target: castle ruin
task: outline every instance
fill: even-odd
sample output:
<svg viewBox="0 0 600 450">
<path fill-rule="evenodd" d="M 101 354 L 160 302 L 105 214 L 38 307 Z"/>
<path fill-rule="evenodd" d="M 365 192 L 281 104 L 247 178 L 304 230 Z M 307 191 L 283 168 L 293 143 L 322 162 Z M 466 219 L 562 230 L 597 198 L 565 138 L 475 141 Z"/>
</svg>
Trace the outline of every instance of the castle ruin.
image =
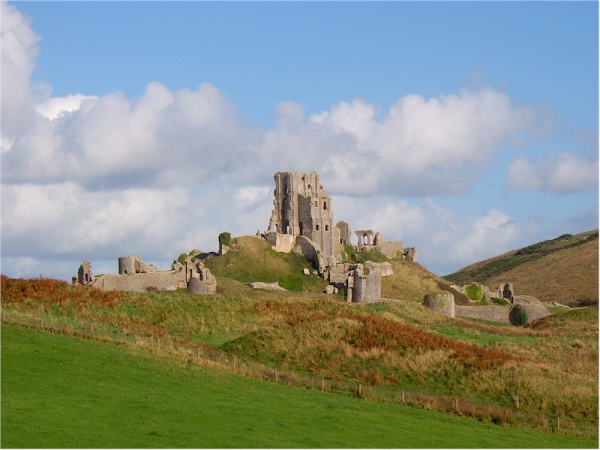
<svg viewBox="0 0 600 450">
<path fill-rule="evenodd" d="M 77 277 L 73 277 L 73 284 L 88 285 L 102 290 L 131 291 L 143 292 L 155 290 L 159 292 L 172 291 L 183 288 L 188 288 L 191 293 L 198 294 L 216 294 L 217 283 L 214 277 L 201 261 L 190 255 L 183 264 L 174 260 L 170 270 L 160 271 L 154 266 L 146 263 L 138 256 L 127 256 L 118 258 L 119 275 L 109 274 L 92 277 L 90 261 L 84 261 L 79 269 Z"/>
<path fill-rule="evenodd" d="M 354 231 L 358 238 L 358 246 L 351 245 L 352 234 L 348 223 L 341 221 L 334 225 L 334 220 L 331 199 L 323 188 L 318 173 L 278 172 L 275 176 L 274 205 L 267 231 L 261 235 L 278 252 L 294 252 L 304 255 L 330 284 L 326 292 L 335 292 L 344 289 L 347 301 L 358 302 L 370 302 L 379 301 L 381 297 L 381 277 L 393 274 L 391 264 L 368 261 L 364 264 L 350 264 L 346 262 L 345 246 L 351 246 L 354 252 L 378 252 L 390 259 L 397 258 L 416 260 L 416 248 L 404 249 L 401 241 L 384 242 L 382 233 L 369 230 Z M 89 285 L 104 290 L 133 291 L 171 291 L 186 287 L 191 293 L 204 294 L 216 293 L 216 279 L 202 263 L 202 259 L 217 255 L 199 253 L 188 256 L 185 262 L 174 261 L 170 270 L 160 271 L 151 264 L 146 264 L 139 256 L 126 256 L 118 258 L 119 275 L 110 274 L 92 277 L 90 261 L 84 261 L 79 269 L 77 277 L 73 277 L 73 284 Z M 224 254 L 230 249 L 220 240 L 219 256 Z"/>
<path fill-rule="evenodd" d="M 327 280 L 337 289 L 345 289 L 348 301 L 378 301 L 381 296 L 381 276 L 391 275 L 391 265 L 376 264 L 368 261 L 365 265 L 360 264 L 350 265 L 343 262 L 344 245 L 351 245 L 351 231 L 348 223 L 341 221 L 334 226 L 334 219 L 331 199 L 323 188 L 318 173 L 280 172 L 275 174 L 274 207 L 264 238 L 271 243 L 275 251 L 288 253 L 293 251 L 304 255 L 318 270 L 320 275 Z M 377 251 L 389 258 L 404 258 L 416 261 L 416 248 L 404 249 L 401 241 L 385 242 L 381 233 L 370 230 L 354 231 L 358 238 L 357 252 Z"/>
</svg>

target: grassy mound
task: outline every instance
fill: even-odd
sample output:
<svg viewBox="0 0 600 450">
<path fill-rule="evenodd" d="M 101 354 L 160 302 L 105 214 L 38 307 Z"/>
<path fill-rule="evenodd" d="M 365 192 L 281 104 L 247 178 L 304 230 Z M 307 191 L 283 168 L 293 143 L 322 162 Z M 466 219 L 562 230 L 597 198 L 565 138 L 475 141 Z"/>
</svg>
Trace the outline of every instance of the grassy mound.
<svg viewBox="0 0 600 450">
<path fill-rule="evenodd" d="M 327 283 L 317 276 L 312 274 L 313 270 L 312 266 L 302 255 L 279 253 L 274 251 L 269 243 L 256 237 L 244 236 L 231 239 L 231 250 L 223 256 L 214 257 L 206 260 L 205 264 L 218 279 L 230 279 L 246 283 L 258 281 L 272 283 L 293 274 L 296 280 L 292 290 L 297 290 L 298 275 L 302 280 L 302 288 L 309 291 L 320 292 Z M 303 268 L 308 268 L 312 273 L 308 276 L 303 274 Z"/>
</svg>

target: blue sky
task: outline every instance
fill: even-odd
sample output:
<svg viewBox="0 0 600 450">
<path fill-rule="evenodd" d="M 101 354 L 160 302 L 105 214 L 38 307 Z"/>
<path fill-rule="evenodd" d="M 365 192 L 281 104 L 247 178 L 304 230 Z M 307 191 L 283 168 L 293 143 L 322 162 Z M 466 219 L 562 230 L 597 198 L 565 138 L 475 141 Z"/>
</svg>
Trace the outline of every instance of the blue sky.
<svg viewBox="0 0 600 450">
<path fill-rule="evenodd" d="M 250 235 L 267 227 L 272 205 L 273 174 L 278 171 L 318 171 L 332 200 L 335 219 L 349 222 L 351 229 L 381 229 L 386 240 L 401 239 L 405 245 L 419 247 L 419 262 L 441 276 L 474 262 L 540 240 L 598 228 L 598 2 L 11 2 L 2 4 L 2 272 L 12 276 L 53 276 L 68 279 L 83 259 L 91 259 L 95 273 L 116 271 L 116 257 L 133 253 L 164 268 L 180 253 L 195 248 L 214 251 L 219 231 Z"/>
</svg>

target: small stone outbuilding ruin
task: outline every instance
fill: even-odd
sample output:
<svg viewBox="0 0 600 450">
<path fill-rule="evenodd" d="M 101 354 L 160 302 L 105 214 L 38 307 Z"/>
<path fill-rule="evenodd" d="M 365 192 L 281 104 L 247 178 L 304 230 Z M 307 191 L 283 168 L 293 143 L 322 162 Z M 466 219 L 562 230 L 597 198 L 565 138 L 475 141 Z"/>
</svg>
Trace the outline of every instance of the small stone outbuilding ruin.
<svg viewBox="0 0 600 450">
<path fill-rule="evenodd" d="M 450 317 L 459 317 L 481 319 L 494 322 L 507 323 L 515 325 L 522 325 L 547 316 L 550 312 L 539 300 L 531 296 L 524 295 L 514 296 L 513 283 L 503 283 L 495 291 L 491 291 L 488 287 L 481 285 L 484 295 L 484 300 L 488 301 L 493 297 L 507 300 L 511 303 L 507 306 L 495 305 L 481 305 L 477 306 L 461 305 L 455 305 L 455 300 L 453 294 L 430 294 L 425 296 L 423 304 L 430 309 Z M 460 292 L 465 293 L 466 287 L 451 286 Z"/>
<path fill-rule="evenodd" d="M 153 291 L 172 291 L 183 288 L 188 288 L 192 294 L 216 294 L 217 283 L 215 278 L 200 260 L 193 260 L 191 256 L 183 263 L 174 261 L 169 271 L 160 271 L 154 266 L 146 263 L 138 256 L 127 256 L 118 258 L 119 275 L 110 274 L 92 277 L 90 261 L 84 261 L 79 269 L 77 277 L 73 277 L 73 284 L 89 285 L 105 291 L 113 290 L 120 291 L 136 291 L 140 292 Z"/>
</svg>

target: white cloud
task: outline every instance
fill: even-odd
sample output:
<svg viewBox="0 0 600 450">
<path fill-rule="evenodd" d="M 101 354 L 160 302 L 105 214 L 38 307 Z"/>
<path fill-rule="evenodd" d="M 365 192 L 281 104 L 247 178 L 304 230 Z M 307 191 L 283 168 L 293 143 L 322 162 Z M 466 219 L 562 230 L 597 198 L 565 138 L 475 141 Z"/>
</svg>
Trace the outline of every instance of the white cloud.
<svg viewBox="0 0 600 450">
<path fill-rule="evenodd" d="M 510 164 L 508 171 L 508 183 L 509 187 L 517 189 L 564 194 L 590 191 L 598 189 L 598 159 L 591 160 L 581 155 L 570 153 L 562 153 L 548 158 L 541 158 L 532 162 L 526 156 L 521 156 Z"/>
<path fill-rule="evenodd" d="M 530 230 L 504 213 L 492 209 L 478 216 L 461 217 L 431 201 L 420 207 L 397 199 L 397 195 L 430 196 L 463 193 L 484 175 L 487 166 L 505 144 L 522 144 L 527 137 L 545 136 L 552 130 L 553 119 L 544 109 L 512 105 L 509 96 L 485 87 L 427 100 L 416 94 L 400 97 L 387 112 L 364 99 L 338 103 L 317 114 L 306 116 L 303 104 L 282 101 L 274 110 L 276 127 L 265 130 L 238 114 L 236 107 L 216 86 L 204 83 L 194 90 L 184 89 L 173 92 L 158 82 L 149 83 L 140 98 L 132 100 L 119 91 L 99 97 L 80 94 L 59 97 L 35 94 L 30 82 L 37 55 L 39 37 L 31 30 L 29 21 L 15 7 L 2 3 L 2 110 L 12 112 L 2 116 L 2 253 L 8 269 L 17 274 L 47 269 L 52 261 L 70 261 L 72 275 L 81 260 L 111 261 L 125 254 L 136 254 L 148 261 L 166 261 L 189 249 L 216 250 L 218 233 L 226 230 L 237 236 L 266 229 L 272 208 L 273 174 L 280 171 L 320 172 L 325 188 L 335 200 L 336 220 L 347 220 L 353 228 L 370 228 L 382 231 L 386 240 L 402 239 L 406 246 L 418 246 L 421 261 L 443 270 L 509 249 L 518 237 L 527 236 Z M 530 188 L 573 191 L 598 182 L 583 159 L 567 154 L 547 163 L 518 160 L 510 167 L 522 184 L 526 173 Z"/>
<path fill-rule="evenodd" d="M 2 128 L 1 132 L 3 143 L 10 141 L 29 127 L 34 117 L 34 107 L 35 97 L 31 92 L 29 82 L 30 76 L 35 66 L 35 60 L 39 53 L 38 44 L 40 37 L 30 28 L 30 20 L 21 14 L 16 7 L 3 1 L 0 5 L 0 23 L 1 35 L 0 39 L 1 57 L 1 92 Z M 3 144 L 3 149 L 7 148 Z"/>
<path fill-rule="evenodd" d="M 36 105 L 36 111 L 41 115 L 49 120 L 53 120 L 66 113 L 75 111 L 80 109 L 82 102 L 86 100 L 99 100 L 99 97 L 95 96 L 87 96 L 79 93 L 74 95 L 69 95 L 65 97 L 52 97 L 43 102 Z"/>
</svg>

